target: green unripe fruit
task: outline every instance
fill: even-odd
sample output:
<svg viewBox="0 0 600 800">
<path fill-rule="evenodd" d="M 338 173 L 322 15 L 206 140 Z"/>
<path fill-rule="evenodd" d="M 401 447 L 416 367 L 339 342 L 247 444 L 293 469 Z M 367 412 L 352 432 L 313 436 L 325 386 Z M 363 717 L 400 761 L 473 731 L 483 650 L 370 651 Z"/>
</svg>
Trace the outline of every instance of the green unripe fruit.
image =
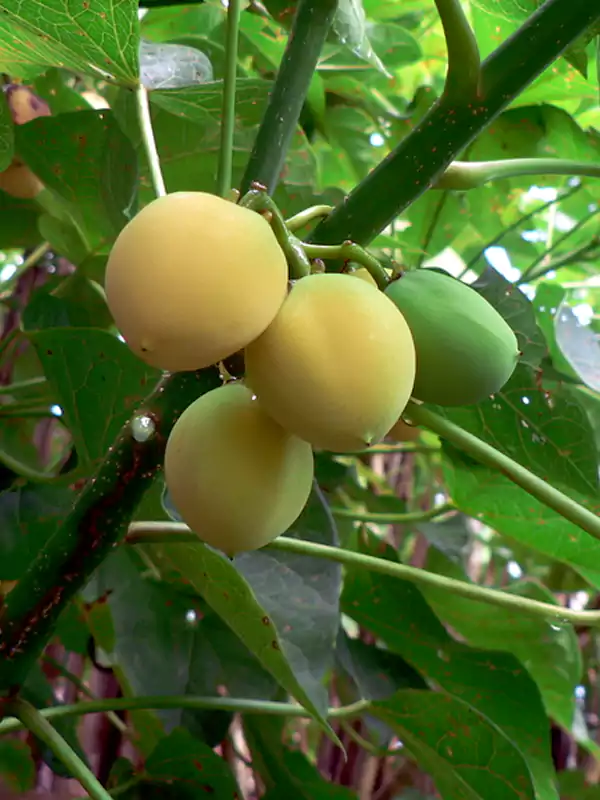
<svg viewBox="0 0 600 800">
<path fill-rule="evenodd" d="M 383 293 L 365 281 L 343 274 L 314 274 L 297 281 L 275 319 L 265 332 L 245 350 L 247 378 L 267 412 L 284 427 L 319 448 L 337 452 L 346 452 L 362 448 L 383 438 L 404 410 L 412 390 L 415 372 L 415 353 L 410 331 L 402 315 Z"/>
<path fill-rule="evenodd" d="M 520 355 L 517 340 L 511 328 L 492 306 L 472 288 L 448 275 L 428 269 L 407 272 L 388 286 L 385 293 L 402 312 L 411 330 L 415 344 L 417 359 L 416 377 L 413 394 L 419 400 L 446 406 L 456 406 L 478 403 L 501 389 L 513 373 Z"/>
<path fill-rule="evenodd" d="M 302 512 L 311 491 L 314 468 L 311 446 L 284 430 L 266 414 L 249 389 L 238 383 L 226 385 L 207 393 L 191 404 L 178 419 L 167 441 L 164 466 L 165 480 L 173 503 L 185 523 L 206 543 L 229 554 L 260 548 L 287 530 Z"/>
<path fill-rule="evenodd" d="M 285 299 L 288 273 L 286 259 L 267 221 L 255 212 L 213 195 L 200 192 L 178 192 L 158 198 L 142 209 L 121 231 L 109 256 L 105 279 L 107 301 L 117 326 L 131 349 L 148 364 L 167 371 L 185 371 L 203 368 L 230 356 L 247 345 L 269 325 Z"/>
</svg>

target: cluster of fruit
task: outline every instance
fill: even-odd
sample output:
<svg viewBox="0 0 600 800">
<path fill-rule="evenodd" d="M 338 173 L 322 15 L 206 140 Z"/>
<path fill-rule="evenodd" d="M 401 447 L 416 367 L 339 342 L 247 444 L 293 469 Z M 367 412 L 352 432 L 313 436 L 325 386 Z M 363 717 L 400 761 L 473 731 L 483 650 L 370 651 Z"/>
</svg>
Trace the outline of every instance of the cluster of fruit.
<svg viewBox="0 0 600 800">
<path fill-rule="evenodd" d="M 126 343 L 144 362 L 166 371 L 196 370 L 218 363 L 243 349 L 246 373 L 244 380 L 227 383 L 197 399 L 181 414 L 168 439 L 165 457 L 165 480 L 173 502 L 183 520 L 206 542 L 229 554 L 262 546 L 292 526 L 308 500 L 313 480 L 313 448 L 348 453 L 380 441 L 396 425 L 411 396 L 427 402 L 451 405 L 477 402 L 501 388 L 517 365 L 518 349 L 513 331 L 479 294 L 451 277 L 433 270 L 410 271 L 390 283 L 385 292 L 351 274 L 311 274 L 288 285 L 288 262 L 269 224 L 261 214 L 208 193 L 180 192 L 156 199 L 132 219 L 119 235 L 108 260 L 105 283 L 108 304 Z"/>
</svg>

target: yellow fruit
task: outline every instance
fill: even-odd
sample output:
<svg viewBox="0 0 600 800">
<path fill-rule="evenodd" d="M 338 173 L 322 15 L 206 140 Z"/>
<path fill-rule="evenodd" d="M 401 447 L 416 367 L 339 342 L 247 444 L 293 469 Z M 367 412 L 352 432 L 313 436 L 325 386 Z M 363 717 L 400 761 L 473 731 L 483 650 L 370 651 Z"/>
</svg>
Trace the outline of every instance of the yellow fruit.
<svg viewBox="0 0 600 800">
<path fill-rule="evenodd" d="M 187 525 L 206 543 L 231 555 L 241 551 L 258 549 L 284 532 L 293 524 L 304 508 L 311 490 L 314 466 L 311 446 L 284 430 L 264 412 L 259 402 L 248 388 L 240 384 L 228 384 L 203 395 L 185 410 L 173 428 L 167 442 L 164 467 L 166 484 L 175 507 Z"/>
<path fill-rule="evenodd" d="M 140 211 L 121 231 L 109 256 L 105 279 L 107 301 L 117 326 L 133 352 L 150 365 L 169 371 L 185 371 L 206 367 L 232 355 L 261 334 L 274 318 L 285 298 L 287 290 L 287 265 L 285 257 L 267 221 L 259 214 L 216 196 L 201 192 L 178 192 L 156 199 Z"/>
<path fill-rule="evenodd" d="M 401 443 L 404 442 L 414 442 L 420 437 L 420 429 L 416 426 L 407 424 L 401 417 L 394 425 L 388 433 L 387 437 L 394 441 Z"/>
<path fill-rule="evenodd" d="M 366 268 L 361 267 L 348 274 L 354 276 L 352 277 L 357 277 L 369 283 L 375 287 L 377 287 L 377 284 L 375 280 Z"/>
<path fill-rule="evenodd" d="M 245 360 L 248 380 L 266 410 L 281 425 L 318 448 L 338 452 L 346 452 L 362 448 L 379 440 L 387 433 L 404 409 L 411 394 L 415 375 L 415 353 L 411 333 L 401 313 L 383 293 L 366 282 L 341 274 L 316 274 L 301 279 L 295 284 L 274 321 L 261 336 L 246 349 Z"/>
<path fill-rule="evenodd" d="M 13 197 L 21 199 L 34 199 L 44 187 L 42 183 L 35 175 L 27 165 L 15 158 L 11 164 L 4 171 L 0 172 L 0 189 Z"/>
</svg>

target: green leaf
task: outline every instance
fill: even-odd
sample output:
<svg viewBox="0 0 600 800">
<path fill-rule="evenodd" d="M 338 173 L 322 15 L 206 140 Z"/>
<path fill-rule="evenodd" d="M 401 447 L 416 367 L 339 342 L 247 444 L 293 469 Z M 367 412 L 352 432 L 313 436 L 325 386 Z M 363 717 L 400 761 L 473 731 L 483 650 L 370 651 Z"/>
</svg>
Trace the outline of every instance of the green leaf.
<svg viewBox="0 0 600 800">
<path fill-rule="evenodd" d="M 215 124 L 219 122 L 222 112 L 223 81 L 212 81 L 208 83 L 177 89 L 155 90 L 150 93 L 150 98 L 155 105 L 175 115 L 200 125 Z M 236 127 L 244 127 L 258 124 L 266 107 L 271 86 L 271 81 L 250 78 L 239 78 L 236 82 Z"/>
<path fill-rule="evenodd" d="M 582 663 L 577 637 L 571 625 L 560 625 L 520 612 L 471 601 L 434 587 L 424 586 L 421 591 L 437 616 L 474 646 L 491 650 L 500 650 L 513 653 L 526 668 L 540 690 L 547 714 L 567 730 L 572 728 L 575 708 L 575 690 L 582 677 Z M 547 603 L 556 603 L 554 595 L 543 586 L 532 581 L 524 581 L 508 585 L 503 591 Z M 463 571 L 431 548 L 428 554 L 427 569 L 463 581 L 467 579 Z"/>
<path fill-rule="evenodd" d="M 132 354 L 125 344 L 109 333 L 93 329 L 53 328 L 27 334 L 39 357 L 48 380 L 64 413 L 64 419 L 73 437 L 81 467 L 91 468 L 101 460 L 122 426 L 138 403 L 143 399 L 160 375 L 158 371 L 150 368 Z"/>
<path fill-rule="evenodd" d="M 274 718 L 245 715 L 244 720 L 244 733 L 251 753 L 253 767 L 260 776 L 267 789 L 264 800 L 287 800 L 291 798 L 302 800 L 356 800 L 356 795 L 344 787 L 328 782 L 302 752 L 292 751 L 283 745 L 282 721 Z"/>
<path fill-rule="evenodd" d="M 24 793 L 34 789 L 36 776 L 36 766 L 29 746 L 25 741 L 3 738 L 0 742 L 0 777 L 7 788 L 17 793 Z"/>
<path fill-rule="evenodd" d="M 102 6 L 102 14 L 91 4 L 66 4 L 61 0 L 48 0 L 23 3 L 19 0 L 4 0 L 0 22 L 0 71 L 20 75 L 23 66 L 48 66 L 61 67 L 93 76 L 107 78 L 131 86 L 136 84 L 138 73 L 138 50 L 139 38 L 137 13 L 138 5 L 137 0 L 107 0 Z"/>
<path fill-rule="evenodd" d="M 232 562 L 219 552 L 199 542 L 195 544 L 164 544 L 148 546 L 149 557 L 162 570 L 179 575 L 182 582 L 197 591 L 258 659 L 264 668 L 330 732 L 329 727 L 323 716 L 327 706 L 327 697 L 322 678 L 333 654 L 333 643 L 337 627 L 337 599 L 339 595 L 339 568 L 335 565 L 325 566 L 319 559 L 275 558 L 267 551 L 239 556 Z M 293 530 L 314 531 L 315 538 L 329 535 L 311 521 L 304 522 L 303 515 Z M 310 505 L 305 513 L 312 516 L 315 512 Z"/>
<path fill-rule="evenodd" d="M 492 267 L 487 267 L 472 285 L 498 312 L 511 327 L 517 336 L 519 347 L 521 353 L 520 362 L 534 368 L 539 367 L 541 361 L 546 354 L 547 349 L 543 334 L 536 322 L 535 311 L 533 306 L 520 289 L 512 284 Z"/>
<path fill-rule="evenodd" d="M 40 236 L 37 225 L 39 213 L 39 209 L 33 201 L 16 199 L 0 190 L 0 248 L 7 250 L 13 248 L 36 246 L 40 240 Z"/>
<path fill-rule="evenodd" d="M 557 800 L 554 784 L 554 771 L 550 754 L 549 725 L 537 687 L 522 665 L 510 654 L 473 649 L 452 639 L 426 602 L 418 588 L 407 582 L 353 568 L 348 570 L 342 598 L 342 610 L 386 643 L 389 648 L 400 655 L 431 682 L 486 718 L 518 748 L 533 776 L 538 800 Z M 396 560 L 392 548 L 382 546 L 374 536 L 360 547 L 371 554 Z M 470 738 L 467 734 L 455 738 L 462 742 Z M 491 791 L 485 798 L 494 797 Z"/>
<path fill-rule="evenodd" d="M 210 747 L 196 739 L 182 728 L 178 728 L 161 740 L 147 760 L 145 766 L 145 774 L 156 789 L 156 795 L 149 787 L 144 790 L 149 798 L 164 796 L 164 787 L 175 786 L 177 793 L 177 798 L 181 800 L 195 800 L 204 794 L 227 800 L 235 800 L 240 797 L 239 789 L 229 767 L 225 761 L 214 753 Z"/>
<path fill-rule="evenodd" d="M 500 533 L 558 561 L 568 564 L 594 585 L 600 588 L 600 542 L 534 498 L 501 474 L 464 457 L 453 448 L 444 447 L 443 471 L 447 489 L 455 505 L 466 514 L 490 526 Z M 578 502 L 596 513 L 600 513 L 600 503 L 559 484 L 553 484 Z"/>
<path fill-rule="evenodd" d="M 87 254 L 107 249 L 130 218 L 134 203 L 137 184 L 136 156 L 131 143 L 120 128 L 112 112 L 90 110 L 61 114 L 56 117 L 42 117 L 16 129 L 16 148 L 18 153 L 44 184 L 59 195 L 63 202 L 64 210 L 76 226 Z"/>
<path fill-rule="evenodd" d="M 542 478 L 568 486 L 592 498 L 598 495 L 598 455 L 589 418 L 577 397 L 569 388 L 555 387 L 549 393 L 540 382 L 540 376 L 530 368 L 520 364 L 506 385 L 490 399 L 473 406 L 442 408 L 436 407 L 436 411 L 506 454 Z"/>
<path fill-rule="evenodd" d="M 332 666 L 335 640 L 339 624 L 339 599 L 341 588 L 341 569 L 339 565 L 322 559 L 267 549 L 239 554 L 234 560 L 234 564 L 250 586 L 261 606 L 265 609 L 280 637 L 287 657 L 298 678 L 311 696 L 320 698 L 320 705 L 325 703 L 322 686 L 324 677 Z M 285 534 L 296 538 L 334 546 L 338 544 L 335 524 L 320 489 L 316 485 L 300 518 Z"/>
<path fill-rule="evenodd" d="M 55 530 L 73 502 L 73 492 L 69 489 L 54 485 L 27 484 L 24 486 L 0 493 L 0 580 L 18 580 Z"/>
<path fill-rule="evenodd" d="M 5 92 L 0 90 L 0 172 L 5 170 L 10 164 L 12 160 L 14 151 L 14 126 L 10 110 Z"/>
<path fill-rule="evenodd" d="M 392 699 L 372 703 L 372 712 L 395 729 L 400 739 L 413 754 L 422 768 L 431 774 L 442 797 L 458 800 L 488 800 L 493 797 L 518 800 L 533 799 L 544 795 L 536 794 L 527 764 L 509 737 L 498 728 L 490 719 L 461 699 L 440 693 L 414 690 L 400 690 Z"/>
</svg>

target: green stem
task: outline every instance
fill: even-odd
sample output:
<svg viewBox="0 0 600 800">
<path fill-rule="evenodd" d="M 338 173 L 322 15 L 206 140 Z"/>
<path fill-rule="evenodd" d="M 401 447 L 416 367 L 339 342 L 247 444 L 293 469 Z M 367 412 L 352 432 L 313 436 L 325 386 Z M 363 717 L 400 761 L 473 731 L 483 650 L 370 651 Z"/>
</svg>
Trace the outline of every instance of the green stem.
<svg viewBox="0 0 600 800">
<path fill-rule="evenodd" d="M 538 214 L 556 204 L 557 205 L 582 190 L 582 183 L 567 191 L 551 200 L 545 202 L 519 218 L 508 226 L 503 228 L 500 233 L 486 243 L 467 263 L 463 271 L 459 276 L 461 279 L 484 256 L 487 249 L 496 245 L 506 236 L 516 230 L 522 225 L 532 219 Z"/>
<path fill-rule="evenodd" d="M 462 103 L 477 97 L 481 72 L 481 66 L 480 55 L 477 41 L 463 10 L 460 0 L 435 0 L 436 5 L 442 24 L 446 41 L 448 61 L 448 66 L 444 94 L 449 101 Z"/>
<path fill-rule="evenodd" d="M 338 455 L 343 457 L 354 456 L 366 456 L 378 454 L 411 453 L 440 453 L 442 449 L 438 446 L 407 442 L 405 443 L 393 444 L 388 445 L 384 444 L 371 446 L 365 449 L 354 451 L 349 451 Z"/>
<path fill-rule="evenodd" d="M 137 773 L 134 777 L 110 790 L 110 795 L 113 799 L 129 793 L 133 789 L 143 782 L 145 778 L 144 774 Z"/>
<path fill-rule="evenodd" d="M 331 507 L 330 510 L 334 517 L 354 519 L 354 521 L 386 525 L 387 524 L 405 524 L 415 522 L 422 522 L 430 520 L 449 512 L 457 510 L 451 502 L 423 511 L 406 512 L 400 513 L 374 512 L 362 512 L 347 508 L 337 507 Z"/>
<path fill-rule="evenodd" d="M 440 219 L 441 215 L 449 197 L 449 192 L 444 192 L 441 196 L 437 203 L 425 235 L 417 263 L 417 268 L 421 267 L 426 257 L 428 249 Z"/>
<path fill-rule="evenodd" d="M 21 274 L 37 264 L 50 250 L 51 246 L 49 242 L 45 241 L 38 245 L 29 255 L 24 261 L 18 270 Z"/>
<path fill-rule="evenodd" d="M 339 563 L 346 566 L 360 568 L 414 583 L 437 588 L 465 598 L 512 610 L 517 610 L 542 619 L 589 626 L 600 627 L 600 611 L 577 611 L 515 595 L 498 590 L 487 588 L 377 557 L 303 540 L 281 536 L 269 544 L 267 548 L 321 558 Z"/>
<path fill-rule="evenodd" d="M 309 224 L 313 221 L 319 218 L 326 217 L 333 209 L 333 207 L 328 205 L 317 205 L 308 208 L 291 217 L 286 220 L 286 226 L 291 232 L 295 232 Z"/>
<path fill-rule="evenodd" d="M 526 87 L 590 26 L 600 18 L 600 7 L 589 0 L 547 0 L 520 28 L 486 59 L 481 68 L 481 89 L 477 101 L 467 98 L 453 102 L 443 96 L 396 147 L 312 232 L 310 241 L 335 244 L 348 239 L 365 246 L 430 187 L 434 185 L 452 162 Z M 330 268 L 334 271 L 338 268 L 334 263 Z"/>
<path fill-rule="evenodd" d="M 15 717 L 32 733 L 47 746 L 60 762 L 69 770 L 73 777 L 77 779 L 93 800 L 111 800 L 111 796 L 98 780 L 87 766 L 53 727 L 44 715 L 30 704 L 21 698 L 17 698 L 6 705 L 6 713 Z"/>
<path fill-rule="evenodd" d="M 325 559 L 349 566 L 363 568 L 373 572 L 444 590 L 453 594 L 511 610 L 518 609 L 527 614 L 552 621 L 558 620 L 593 627 L 600 627 L 600 611 L 578 611 L 480 586 L 377 557 L 330 546 L 284 536 L 280 536 L 267 545 L 265 549 L 275 549 Z M 182 523 L 168 522 L 136 522 L 131 524 L 125 543 L 132 545 L 153 544 L 172 544 L 197 542 L 197 536 Z"/>
<path fill-rule="evenodd" d="M 286 257 L 289 267 L 291 277 L 296 279 L 309 275 L 311 270 L 310 261 L 301 242 L 287 228 L 285 220 L 279 209 L 273 200 L 264 189 L 258 189 L 252 188 L 241 199 L 238 204 L 261 213 L 268 212 L 272 229 Z"/>
<path fill-rule="evenodd" d="M 253 714 L 258 714 L 311 719 L 311 715 L 302 707 L 294 703 L 290 703 L 227 697 L 208 697 L 185 695 L 145 696 L 126 698 L 106 698 L 93 701 L 85 701 L 70 705 L 61 705 L 42 709 L 37 713 L 45 719 L 50 719 L 84 715 L 94 713 L 110 711 L 176 709 L 207 710 L 217 710 Z M 348 718 L 358 715 L 369 708 L 369 701 L 361 700 L 349 705 L 329 709 L 326 716 L 333 719 Z M 0 722 L 0 736 L 29 726 L 21 720 L 8 718 Z M 7 714 L 18 716 L 7 708 Z"/>
<path fill-rule="evenodd" d="M 7 451 L 0 449 L 0 463 L 16 474 L 29 480 L 35 483 L 51 483 L 55 481 L 56 475 L 52 473 L 48 473 L 36 470 L 28 465 L 20 461 Z"/>
<path fill-rule="evenodd" d="M 13 395 L 22 393 L 41 385 L 47 385 L 47 379 L 44 377 L 38 377 L 21 381 L 6 385 L 0 386 L 0 395 L 7 394 Z"/>
<path fill-rule="evenodd" d="M 139 123 L 142 135 L 143 146 L 144 146 L 150 172 L 152 182 L 156 196 L 159 197 L 166 195 L 167 193 L 161 169 L 152 123 L 148 95 L 148 91 L 141 83 L 135 90 Z"/>
<path fill-rule="evenodd" d="M 411 401 L 406 413 L 415 422 L 428 428 L 474 458 L 481 463 L 498 471 L 547 506 L 594 537 L 600 539 L 600 517 L 582 506 L 557 489 L 490 445 L 441 416 Z"/>
<path fill-rule="evenodd" d="M 285 162 L 291 140 L 296 130 L 304 102 L 316 69 L 319 56 L 337 9 L 337 0 L 300 0 L 296 12 L 285 50 L 271 93 L 269 103 L 262 120 L 250 158 L 241 183 L 241 191 L 246 192 L 254 182 L 261 183 L 271 195 L 275 189 Z"/>
<path fill-rule="evenodd" d="M 568 231 L 558 238 L 527 267 L 517 282 L 517 285 L 522 284 L 528 280 L 532 280 L 532 274 L 536 274 L 536 268 L 544 262 L 548 257 L 552 253 L 562 244 L 581 229 L 589 222 L 600 213 L 600 209 L 596 209 L 591 212 L 581 219 Z M 542 266 L 545 272 L 546 265 Z"/>
<path fill-rule="evenodd" d="M 390 278 L 379 261 L 362 247 L 350 241 L 346 241 L 340 245 L 327 245 L 311 244 L 303 243 L 304 250 L 309 258 L 332 259 L 341 259 L 345 261 L 352 261 L 365 267 L 376 282 L 378 287 L 383 291 L 389 284 Z"/>
<path fill-rule="evenodd" d="M 223 87 L 223 97 L 220 148 L 217 182 L 217 193 L 222 197 L 227 197 L 231 189 L 235 123 L 236 82 L 237 74 L 238 46 L 241 6 L 241 0 L 229 0 L 227 8 L 226 43 L 225 48 L 226 52 Z"/>
<path fill-rule="evenodd" d="M 448 190 L 467 190 L 477 188 L 491 181 L 531 175 L 564 175 L 575 176 L 600 177 L 600 165 L 586 162 L 557 158 L 519 158 L 480 162 L 466 162 L 456 161 L 451 164 L 432 188 Z"/>
<path fill-rule="evenodd" d="M 112 552 L 115 545 L 127 532 L 127 527 L 136 508 L 158 473 L 162 463 L 167 436 L 182 410 L 200 395 L 222 384 L 217 370 L 212 368 L 195 373 L 180 373 L 165 377 L 147 399 L 132 412 L 132 418 L 124 425 L 94 477 L 78 495 L 70 512 L 48 539 L 17 584 L 6 597 L 0 611 L 0 695 L 22 682 L 52 634 L 61 611 L 85 584 L 96 567 Z M 155 434 L 144 442 L 136 441 L 130 423 L 141 413 L 147 414 L 155 423 Z"/>
<path fill-rule="evenodd" d="M 528 272 L 527 277 L 528 282 L 536 280 L 550 272 L 555 271 L 565 266 L 569 266 L 584 261 L 591 261 L 597 258 L 600 245 L 600 240 L 596 236 L 592 241 L 558 257 Z M 523 282 L 523 275 L 517 282 L 518 285 Z"/>
</svg>

